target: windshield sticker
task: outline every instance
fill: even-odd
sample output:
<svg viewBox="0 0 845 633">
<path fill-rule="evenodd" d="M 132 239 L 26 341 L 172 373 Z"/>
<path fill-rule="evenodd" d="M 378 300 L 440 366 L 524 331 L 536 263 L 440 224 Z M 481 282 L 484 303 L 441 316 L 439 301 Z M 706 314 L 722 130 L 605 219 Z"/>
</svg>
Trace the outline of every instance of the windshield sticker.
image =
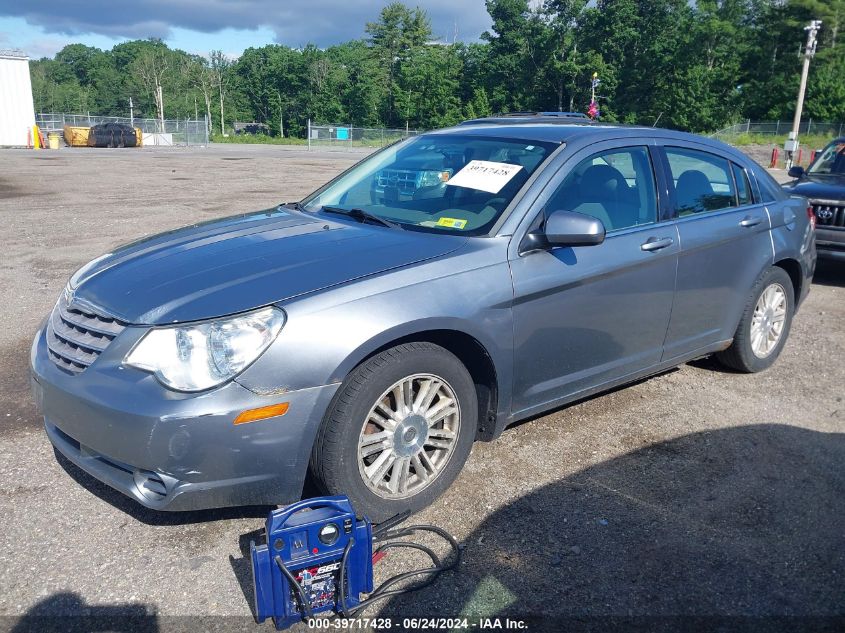
<svg viewBox="0 0 845 633">
<path fill-rule="evenodd" d="M 457 219 L 445 217 L 441 217 L 437 222 L 436 225 L 439 226 L 451 228 L 462 229 L 466 226 L 468 220 L 462 219 Z"/>
<path fill-rule="evenodd" d="M 457 186 L 474 189 L 496 194 L 521 170 L 523 166 L 504 163 L 479 160 L 472 160 L 451 178 L 445 185 L 450 186 Z"/>
</svg>

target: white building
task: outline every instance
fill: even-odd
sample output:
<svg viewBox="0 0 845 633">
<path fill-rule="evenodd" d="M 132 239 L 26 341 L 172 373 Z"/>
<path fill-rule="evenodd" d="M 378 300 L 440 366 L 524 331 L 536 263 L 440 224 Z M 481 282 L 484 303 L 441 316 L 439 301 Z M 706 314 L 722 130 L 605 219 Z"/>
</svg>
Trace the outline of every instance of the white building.
<svg viewBox="0 0 845 633">
<path fill-rule="evenodd" d="M 28 56 L 20 51 L 0 50 L 0 146 L 17 146 L 22 147 L 31 146 L 35 118 Z"/>
</svg>

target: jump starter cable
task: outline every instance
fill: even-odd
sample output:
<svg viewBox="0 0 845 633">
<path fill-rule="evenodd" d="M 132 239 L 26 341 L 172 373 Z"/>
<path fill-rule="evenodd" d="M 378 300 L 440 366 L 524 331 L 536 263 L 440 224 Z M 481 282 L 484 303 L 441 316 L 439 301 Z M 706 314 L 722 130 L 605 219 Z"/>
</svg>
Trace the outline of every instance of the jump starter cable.
<svg viewBox="0 0 845 633">
<path fill-rule="evenodd" d="M 392 530 L 407 519 L 411 512 L 405 511 L 385 521 L 373 529 L 373 543 L 380 543 L 373 553 L 373 560 L 381 557 L 386 550 L 396 548 L 408 548 L 424 552 L 433 561 L 433 566 L 401 573 L 386 580 L 353 608 L 348 607 L 346 601 L 346 570 L 349 553 L 355 543 L 354 538 L 350 538 L 343 552 L 339 573 L 338 590 L 340 594 L 340 615 L 350 618 L 377 601 L 393 595 L 408 593 L 431 585 L 441 573 L 454 569 L 458 566 L 461 556 L 461 549 L 456 539 L 443 529 L 432 525 L 414 525 Z M 408 541 L 388 540 L 410 536 L 418 532 L 430 532 L 438 535 L 448 542 L 454 555 L 450 564 L 443 564 L 435 552 L 425 545 Z M 278 554 L 274 560 L 282 573 L 294 589 L 302 605 L 306 618 L 313 617 L 311 606 L 301 585 L 284 563 Z M 398 583 L 419 576 L 428 576 L 422 582 L 397 589 L 389 589 Z"/>
<path fill-rule="evenodd" d="M 351 609 L 347 606 L 345 589 L 347 560 L 350 549 L 354 543 L 352 539 L 347 543 L 341 562 L 339 580 L 341 615 L 348 618 L 354 616 L 377 601 L 390 596 L 412 592 L 431 585 L 441 573 L 454 569 L 459 565 L 461 554 L 460 546 L 453 536 L 441 528 L 431 525 L 417 525 L 409 526 L 392 531 L 389 529 L 405 520 L 410 513 L 405 512 L 381 524 L 374 532 L 373 539 L 374 543 L 381 543 L 373 553 L 374 557 L 388 549 L 404 547 L 421 551 L 428 555 L 433 563 L 432 567 L 414 570 L 398 574 L 386 580 L 363 600 Z M 417 532 L 430 532 L 438 535 L 448 542 L 454 554 L 451 562 L 444 565 L 434 551 L 426 546 L 408 541 L 391 541 L 387 539 L 407 537 Z M 426 580 L 407 587 L 388 589 L 398 583 L 419 576 L 429 576 Z"/>
</svg>

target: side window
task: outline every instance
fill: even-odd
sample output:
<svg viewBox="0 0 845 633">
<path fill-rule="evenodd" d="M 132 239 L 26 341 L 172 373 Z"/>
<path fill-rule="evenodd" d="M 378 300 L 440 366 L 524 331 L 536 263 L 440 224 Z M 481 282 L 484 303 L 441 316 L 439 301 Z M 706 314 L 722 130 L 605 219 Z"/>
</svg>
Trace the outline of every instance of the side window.
<svg viewBox="0 0 845 633">
<path fill-rule="evenodd" d="M 753 203 L 753 199 L 749 182 L 745 170 L 736 164 L 732 163 L 731 165 L 737 190 L 737 197 L 739 206 L 749 205 Z"/>
<path fill-rule="evenodd" d="M 630 147 L 597 153 L 576 165 L 554 192 L 544 208 L 546 213 L 561 210 L 583 213 L 601 220 L 607 231 L 616 230 L 656 222 L 657 208 L 654 177 L 649 154 L 645 147 Z"/>
<path fill-rule="evenodd" d="M 674 185 L 677 210 L 680 217 L 703 212 L 719 210 L 736 206 L 736 195 L 728 161 L 717 156 L 704 152 L 679 148 L 667 147 L 666 152 Z"/>
</svg>

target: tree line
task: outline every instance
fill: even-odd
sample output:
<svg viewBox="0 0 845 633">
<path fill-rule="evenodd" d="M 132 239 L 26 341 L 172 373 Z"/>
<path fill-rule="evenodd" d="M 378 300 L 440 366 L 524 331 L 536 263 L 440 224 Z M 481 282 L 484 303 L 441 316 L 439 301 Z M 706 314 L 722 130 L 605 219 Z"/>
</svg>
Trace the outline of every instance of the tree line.
<svg viewBox="0 0 845 633">
<path fill-rule="evenodd" d="M 845 121 L 845 0 L 610 0 L 542 0 L 486 0 L 493 26 L 474 43 L 433 41 L 431 22 L 424 10 L 395 2 L 384 7 L 374 21 L 366 24 L 365 37 L 324 48 L 309 45 L 299 49 L 276 44 L 247 49 L 235 60 L 216 49 L 206 56 L 173 49 L 157 39 L 126 41 L 106 51 L 80 44 L 67 45 L 53 57 L 30 63 L 36 110 L 127 116 L 131 97 L 135 116 L 178 118 L 208 117 L 213 132 L 230 131 L 233 120 L 265 123 L 274 135 L 303 136 L 307 120 L 371 127 L 430 129 L 497 112 L 562 110 L 585 112 L 590 102 L 593 74 L 598 73 L 597 98 L 601 119 L 700 131 L 715 130 L 742 119 L 791 120 L 794 110 L 805 37 L 803 28 L 811 18 L 823 20 L 817 53 L 812 62 L 804 111 L 807 119 Z"/>
</svg>

